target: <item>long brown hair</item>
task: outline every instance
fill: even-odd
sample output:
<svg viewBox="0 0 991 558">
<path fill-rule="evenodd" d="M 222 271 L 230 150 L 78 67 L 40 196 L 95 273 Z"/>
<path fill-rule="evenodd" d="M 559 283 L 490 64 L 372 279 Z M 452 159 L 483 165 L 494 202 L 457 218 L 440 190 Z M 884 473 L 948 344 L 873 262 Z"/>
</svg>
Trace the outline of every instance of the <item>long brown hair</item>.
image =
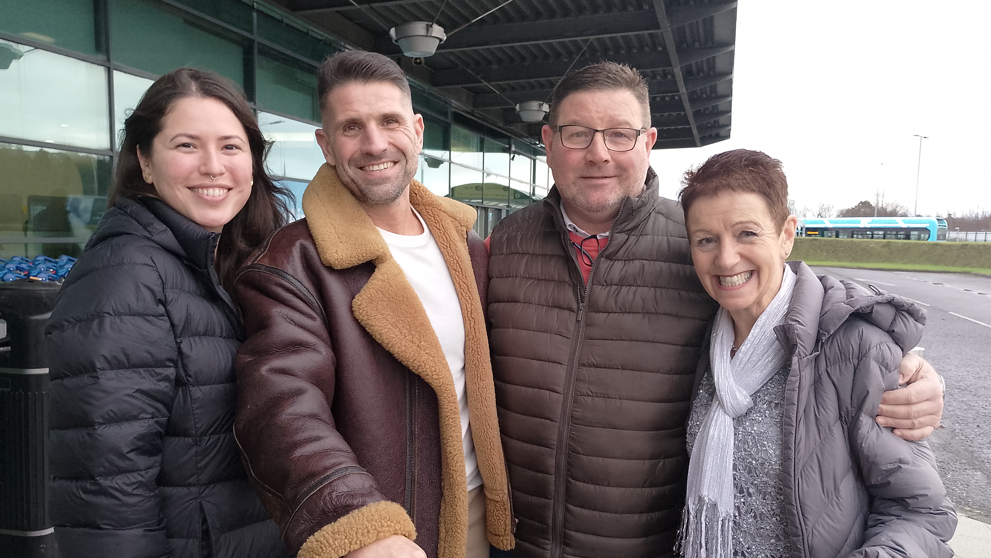
<svg viewBox="0 0 991 558">
<path fill-rule="evenodd" d="M 158 78 L 147 91 L 125 122 L 122 141 L 113 185 L 108 197 L 108 206 L 112 207 L 118 197 L 134 199 L 157 195 L 154 186 L 144 181 L 137 153 L 139 149 L 145 157 L 150 157 L 154 138 L 162 129 L 164 119 L 178 100 L 189 97 L 212 98 L 224 103 L 241 123 L 247 135 L 252 159 L 253 186 L 246 204 L 223 229 L 218 247 L 215 266 L 221 285 L 232 294 L 235 273 L 253 250 L 259 246 L 275 231 L 287 223 L 292 193 L 287 189 L 276 185 L 266 172 L 264 162 L 271 143 L 265 140 L 251 109 L 237 85 L 216 73 L 189 68 L 180 68 Z"/>
</svg>

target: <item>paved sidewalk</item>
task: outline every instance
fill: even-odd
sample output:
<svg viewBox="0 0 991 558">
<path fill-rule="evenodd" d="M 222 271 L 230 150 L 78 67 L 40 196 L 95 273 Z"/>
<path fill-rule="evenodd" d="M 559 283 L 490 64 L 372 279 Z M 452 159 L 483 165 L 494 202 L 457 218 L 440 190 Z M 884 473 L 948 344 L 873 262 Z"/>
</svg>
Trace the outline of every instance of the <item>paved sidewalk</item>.
<svg viewBox="0 0 991 558">
<path fill-rule="evenodd" d="M 953 538 L 948 542 L 958 558 L 986 558 L 991 555 L 991 525 L 958 514 L 958 526 Z"/>
</svg>

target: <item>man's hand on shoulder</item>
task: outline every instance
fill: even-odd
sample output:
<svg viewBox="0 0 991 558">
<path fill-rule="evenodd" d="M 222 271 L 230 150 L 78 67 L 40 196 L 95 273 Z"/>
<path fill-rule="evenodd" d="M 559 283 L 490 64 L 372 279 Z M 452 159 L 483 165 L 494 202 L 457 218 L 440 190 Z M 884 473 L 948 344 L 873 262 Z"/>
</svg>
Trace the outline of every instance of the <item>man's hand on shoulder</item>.
<svg viewBox="0 0 991 558">
<path fill-rule="evenodd" d="M 420 547 L 410 540 L 400 535 L 393 535 L 347 553 L 344 558 L 426 558 L 426 554 Z"/>
<path fill-rule="evenodd" d="M 903 358 L 899 370 L 899 384 L 906 386 L 902 389 L 888 391 L 883 394 L 876 421 L 879 425 L 894 428 L 893 433 L 906 440 L 913 441 L 926 439 L 939 425 L 943 408 L 943 394 L 942 385 L 934 368 L 926 361 L 914 354 L 908 354 Z"/>
</svg>

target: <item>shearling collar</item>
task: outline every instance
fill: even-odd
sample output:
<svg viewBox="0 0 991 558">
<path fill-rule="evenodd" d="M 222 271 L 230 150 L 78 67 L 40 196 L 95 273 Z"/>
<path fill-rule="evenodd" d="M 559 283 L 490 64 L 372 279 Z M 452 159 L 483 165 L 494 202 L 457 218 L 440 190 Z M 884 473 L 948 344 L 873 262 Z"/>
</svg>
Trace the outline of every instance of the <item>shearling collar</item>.
<svg viewBox="0 0 991 558">
<path fill-rule="evenodd" d="M 320 257 L 324 264 L 335 269 L 345 269 L 370 261 L 378 265 L 393 258 L 387 245 L 371 220 L 351 193 L 341 182 L 335 168 L 325 163 L 321 167 L 305 191 L 303 197 L 303 209 Z M 467 233 L 475 221 L 476 213 L 469 207 L 450 199 L 437 197 L 418 181 L 412 180 L 410 186 L 410 202 L 432 230 L 445 221 L 452 220 Z"/>
</svg>

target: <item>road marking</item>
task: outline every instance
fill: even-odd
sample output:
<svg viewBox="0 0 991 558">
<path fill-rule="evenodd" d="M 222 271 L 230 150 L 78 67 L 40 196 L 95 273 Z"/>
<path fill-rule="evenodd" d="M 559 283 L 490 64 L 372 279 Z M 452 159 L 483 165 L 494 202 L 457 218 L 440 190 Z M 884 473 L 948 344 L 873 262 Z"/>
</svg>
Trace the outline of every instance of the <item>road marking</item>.
<svg viewBox="0 0 991 558">
<path fill-rule="evenodd" d="M 987 324 L 959 314 L 953 312 L 949 312 L 950 314 L 978 324 L 991 329 L 991 325 Z"/>
<path fill-rule="evenodd" d="M 859 281 L 880 285 L 891 286 L 897 286 L 897 285 L 889 283 L 873 280 L 861 278 L 854 278 L 854 280 Z"/>
</svg>

